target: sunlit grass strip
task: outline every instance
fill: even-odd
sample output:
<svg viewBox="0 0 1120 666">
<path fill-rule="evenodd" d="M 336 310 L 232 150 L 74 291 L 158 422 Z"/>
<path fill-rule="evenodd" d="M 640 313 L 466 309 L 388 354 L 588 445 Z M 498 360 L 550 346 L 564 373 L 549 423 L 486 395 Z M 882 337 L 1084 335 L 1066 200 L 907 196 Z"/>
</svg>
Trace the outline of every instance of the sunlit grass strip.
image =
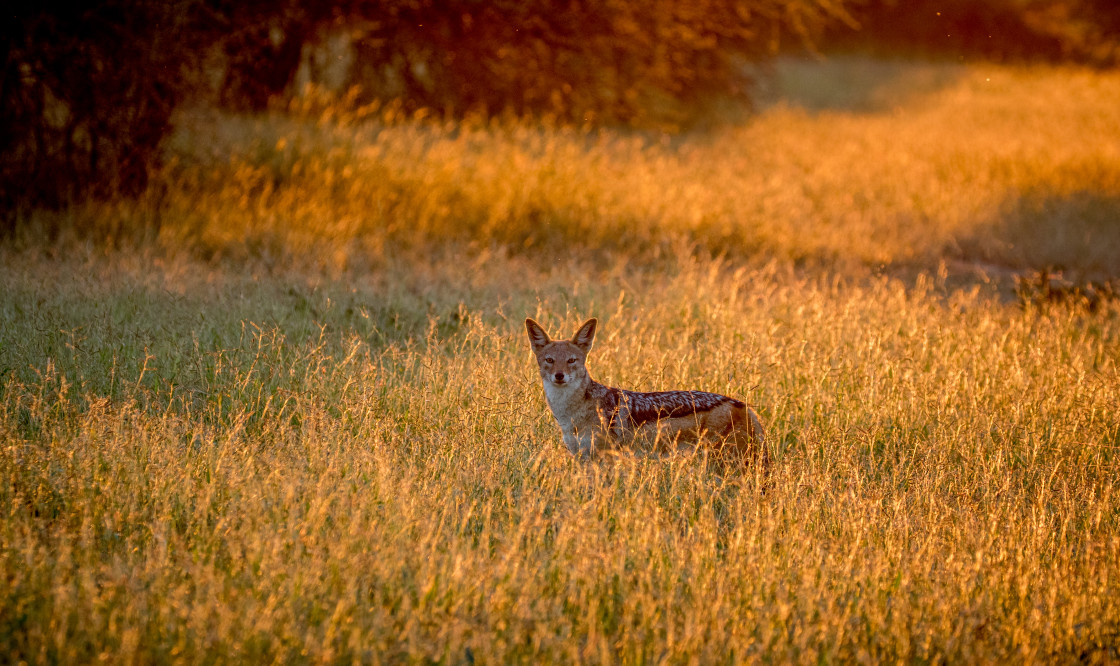
<svg viewBox="0 0 1120 666">
<path fill-rule="evenodd" d="M 1120 199 L 1120 75 L 1069 68 L 1007 68 L 946 66 L 936 85 L 873 110 L 808 112 L 781 104 L 702 133 L 680 136 L 573 129 L 507 120 L 453 123 L 431 118 L 337 123 L 344 109 L 329 120 L 184 116 L 171 152 L 179 161 L 166 172 L 156 212 L 161 241 L 170 248 L 193 247 L 204 256 L 261 257 L 274 262 L 295 256 L 338 267 L 375 260 L 392 247 L 447 239 L 558 251 L 574 243 L 657 258 L 683 245 L 710 252 L 804 260 L 871 264 L 927 264 L 941 258 L 992 262 L 1013 268 L 1052 265 L 1094 274 L 1118 274 L 1119 242 L 1114 223 Z M 826 80 L 832 71 L 825 64 L 817 77 Z"/>
</svg>

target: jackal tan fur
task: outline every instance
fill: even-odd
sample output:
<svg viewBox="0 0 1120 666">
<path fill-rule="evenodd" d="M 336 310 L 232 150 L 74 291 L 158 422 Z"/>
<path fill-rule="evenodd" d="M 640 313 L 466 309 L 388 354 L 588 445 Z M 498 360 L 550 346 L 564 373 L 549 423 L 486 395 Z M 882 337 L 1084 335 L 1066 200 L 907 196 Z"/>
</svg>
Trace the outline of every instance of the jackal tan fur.
<svg viewBox="0 0 1120 666">
<path fill-rule="evenodd" d="M 588 458 L 597 448 L 612 447 L 619 442 L 637 437 L 654 443 L 659 448 L 683 447 L 686 443 L 703 442 L 719 454 L 736 454 L 746 461 L 757 461 L 765 471 L 769 462 L 763 427 L 756 413 L 742 401 L 720 394 L 698 391 L 636 392 L 603 385 L 591 377 L 586 366 L 587 356 L 592 347 L 597 321 L 593 318 L 584 323 L 570 340 L 552 340 L 541 326 L 529 317 L 525 323 L 531 347 L 538 363 L 548 404 L 562 432 L 564 442 L 570 453 Z"/>
</svg>

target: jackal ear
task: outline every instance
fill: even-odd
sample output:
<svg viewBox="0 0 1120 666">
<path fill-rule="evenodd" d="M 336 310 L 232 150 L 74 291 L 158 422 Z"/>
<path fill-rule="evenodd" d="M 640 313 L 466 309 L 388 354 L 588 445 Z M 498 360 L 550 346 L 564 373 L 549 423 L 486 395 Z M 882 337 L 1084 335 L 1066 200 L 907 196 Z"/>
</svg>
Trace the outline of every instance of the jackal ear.
<svg viewBox="0 0 1120 666">
<path fill-rule="evenodd" d="M 551 342 L 550 338 L 541 326 L 531 318 L 526 318 L 525 324 L 532 350 L 535 352 L 538 351 Z"/>
<path fill-rule="evenodd" d="M 596 318 L 591 318 L 581 326 L 572 339 L 573 344 L 582 349 L 585 353 L 590 350 L 593 344 L 597 322 Z"/>
</svg>

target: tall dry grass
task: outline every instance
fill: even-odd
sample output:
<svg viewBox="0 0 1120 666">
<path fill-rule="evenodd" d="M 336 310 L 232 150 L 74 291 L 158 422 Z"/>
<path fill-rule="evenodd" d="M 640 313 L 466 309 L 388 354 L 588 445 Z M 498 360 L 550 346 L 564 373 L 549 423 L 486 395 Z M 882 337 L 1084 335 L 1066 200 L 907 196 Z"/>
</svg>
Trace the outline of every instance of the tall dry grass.
<svg viewBox="0 0 1120 666">
<path fill-rule="evenodd" d="M 166 184 L 146 209 L 111 213 L 106 224 L 158 228 L 159 241 L 170 248 L 197 247 L 202 254 L 279 259 L 301 252 L 338 267 L 382 256 L 388 247 L 449 239 L 556 251 L 572 242 L 649 258 L 671 253 L 682 243 L 737 256 L 770 256 L 810 262 L 927 265 L 938 258 L 977 260 L 1018 268 L 1050 264 L 1094 274 L 1120 274 L 1114 221 L 1120 206 L 1120 75 L 1078 69 L 884 65 L 855 59 L 813 69 L 795 62 L 779 65 L 776 88 L 784 101 L 750 117 L 734 117 L 704 134 L 676 137 L 550 127 L 507 121 L 453 123 L 402 118 L 396 109 L 366 109 L 308 97 L 292 116 L 243 119 L 197 114 L 185 116 L 172 149 L 180 161 L 163 176 Z"/>
<path fill-rule="evenodd" d="M 773 107 L 742 126 L 670 141 L 500 124 L 489 128 L 407 122 L 339 127 L 281 118 L 211 122 L 215 136 L 185 133 L 163 194 L 131 206 L 70 212 L 125 247 L 85 239 L 50 245 L 26 235 L 0 251 L 0 654 L 12 662 L 360 661 L 365 662 L 803 662 L 807 661 L 1106 662 L 1120 658 L 1120 419 L 1120 307 L 1019 306 L 987 285 L 963 286 L 935 263 L 958 256 L 1008 262 L 1067 261 L 1078 270 L 1110 270 L 1118 230 L 1105 219 L 1115 202 L 1115 110 L 1102 102 L 1116 79 L 1082 72 L 969 68 L 891 109 L 818 111 Z M 566 454 L 541 395 L 520 321 L 529 314 L 553 330 L 570 330 L 591 313 L 603 323 L 590 368 L 599 380 L 638 389 L 690 387 L 733 393 L 758 406 L 776 462 L 769 488 L 693 459 L 616 458 L 583 465 Z M 1039 191 L 1040 210 L 1069 214 L 1068 241 L 1051 237 L 1027 201 Z M 864 266 L 882 261 L 919 267 L 882 275 Z M 1021 133 L 1007 128 L 1011 102 L 1021 103 Z M 1043 120 L 1055 105 L 1081 121 Z"/>
</svg>

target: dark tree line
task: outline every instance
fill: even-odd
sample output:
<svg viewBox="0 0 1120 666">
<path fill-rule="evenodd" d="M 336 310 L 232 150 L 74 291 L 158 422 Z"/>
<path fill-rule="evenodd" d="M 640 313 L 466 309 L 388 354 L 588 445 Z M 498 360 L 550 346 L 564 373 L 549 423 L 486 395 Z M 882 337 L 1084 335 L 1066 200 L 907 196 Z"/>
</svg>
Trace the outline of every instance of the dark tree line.
<svg viewBox="0 0 1120 666">
<path fill-rule="evenodd" d="M 59 206 L 83 196 L 136 192 L 145 186 L 151 156 L 166 132 L 170 115 L 183 94 L 178 77 L 184 53 L 192 47 L 180 39 L 191 32 L 181 28 L 188 19 L 182 3 L 135 2 L 106 2 L 83 9 L 60 1 L 36 10 L 21 8 L 0 25 L 0 45 L 4 57 L 0 74 L 0 210 L 23 205 Z"/>
<path fill-rule="evenodd" d="M 858 30 L 840 30 L 828 25 L 818 41 L 827 50 L 854 50 L 893 55 L 1017 61 L 1071 61 L 1100 66 L 1115 66 L 1120 59 L 1120 3 L 1115 0 L 850 0 L 848 7 Z"/>
<path fill-rule="evenodd" d="M 1070 44 L 1026 21 L 1029 11 L 1062 10 L 1084 38 L 1106 43 L 1120 32 L 1120 4 L 1110 0 L 777 0 L 151 0 L 89 0 L 78 5 L 50 0 L 3 10 L 0 37 L 0 232 L 23 210 L 35 207 L 59 208 L 84 198 L 130 195 L 143 191 L 176 107 L 202 91 L 226 107 L 258 111 L 289 89 L 307 48 L 328 34 L 345 34 L 354 57 L 350 83 L 359 84 L 366 95 L 452 115 L 474 112 L 546 115 L 567 122 L 684 125 L 710 100 L 749 97 L 745 63 L 767 57 L 783 46 L 820 40 L 826 47 L 868 37 L 892 48 L 946 49 L 945 33 L 958 35 L 948 46 L 998 54 L 999 48 L 1069 55 Z"/>
<path fill-rule="evenodd" d="M 378 12 L 358 4 L 353 10 L 371 26 L 355 43 L 364 71 L 360 81 L 418 105 L 444 110 L 546 114 L 568 120 L 639 124 L 649 121 L 679 123 L 710 98 L 747 95 L 743 62 L 760 58 L 776 49 L 778 35 L 807 34 L 807 27 L 844 17 L 841 3 L 816 0 L 810 2 L 718 0 L 683 2 L 676 0 L 539 0 L 531 3 L 518 0 L 451 0 L 406 3 Z"/>
</svg>

